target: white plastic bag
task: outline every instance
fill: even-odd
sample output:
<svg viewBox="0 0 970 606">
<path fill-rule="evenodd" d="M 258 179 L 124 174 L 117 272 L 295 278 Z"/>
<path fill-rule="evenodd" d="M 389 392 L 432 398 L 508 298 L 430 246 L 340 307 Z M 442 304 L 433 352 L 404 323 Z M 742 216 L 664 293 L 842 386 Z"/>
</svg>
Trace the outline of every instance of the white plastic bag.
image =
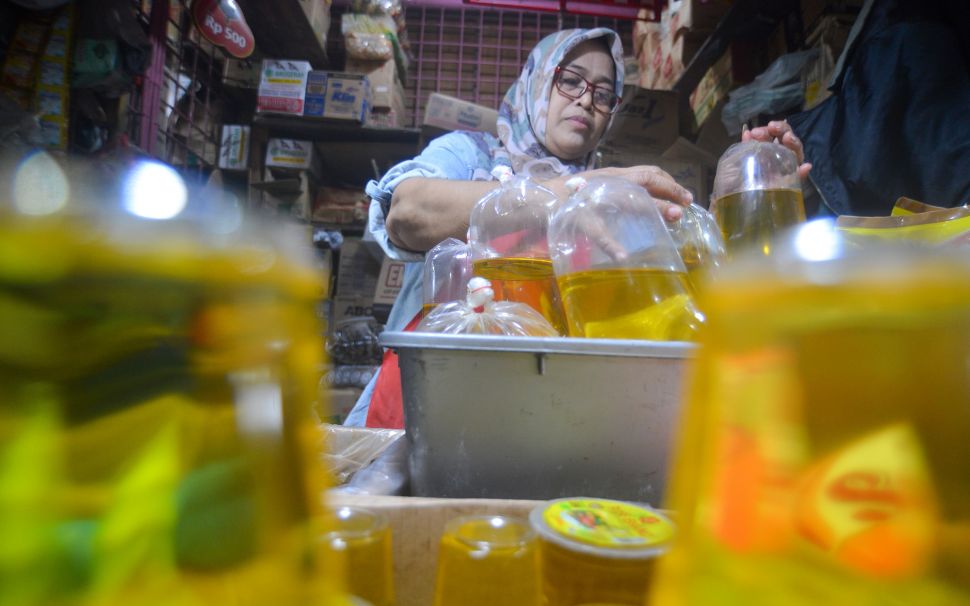
<svg viewBox="0 0 970 606">
<path fill-rule="evenodd" d="M 529 306 L 521 303 L 504 301 L 494 301 L 494 293 L 488 280 L 476 276 L 468 282 L 466 301 L 455 301 L 438 305 L 417 325 L 416 332 L 427 332 L 453 334 L 504 335 L 511 336 L 558 336 L 557 332 L 545 318 Z"/>
</svg>

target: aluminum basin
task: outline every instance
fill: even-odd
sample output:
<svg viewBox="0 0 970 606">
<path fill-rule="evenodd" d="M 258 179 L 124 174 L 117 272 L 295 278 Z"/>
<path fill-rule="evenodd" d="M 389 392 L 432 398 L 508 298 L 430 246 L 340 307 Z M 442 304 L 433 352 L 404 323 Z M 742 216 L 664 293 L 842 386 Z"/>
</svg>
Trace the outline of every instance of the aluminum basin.
<svg viewBox="0 0 970 606">
<path fill-rule="evenodd" d="M 545 499 L 567 496 L 598 496 L 660 504 L 674 427 L 678 414 L 685 365 L 696 347 L 690 343 L 600 339 L 537 338 L 386 332 L 381 335 L 382 344 L 397 351 L 401 368 L 406 436 L 410 446 L 409 464 L 412 494 L 422 496 Z"/>
</svg>

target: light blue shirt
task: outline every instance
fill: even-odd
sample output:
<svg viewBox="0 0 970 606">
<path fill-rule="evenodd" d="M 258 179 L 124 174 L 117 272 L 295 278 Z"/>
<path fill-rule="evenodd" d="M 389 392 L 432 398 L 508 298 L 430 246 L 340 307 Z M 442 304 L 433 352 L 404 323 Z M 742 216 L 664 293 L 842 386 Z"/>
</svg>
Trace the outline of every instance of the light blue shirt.
<svg viewBox="0 0 970 606">
<path fill-rule="evenodd" d="M 403 285 L 389 315 L 385 330 L 394 331 L 402 330 L 419 312 L 423 304 L 422 281 L 424 254 L 399 248 L 391 242 L 387 233 L 385 221 L 394 190 L 404 180 L 415 177 L 457 180 L 490 180 L 491 158 L 486 145 L 498 143 L 491 135 L 485 135 L 485 141 L 479 142 L 462 132 L 452 132 L 432 140 L 418 157 L 396 164 L 378 181 L 370 181 L 365 188 L 370 200 L 366 238 L 371 238 L 379 244 L 389 258 L 406 262 Z M 379 371 L 367 385 L 344 423 L 349 426 L 364 426 L 371 398 Z"/>
</svg>

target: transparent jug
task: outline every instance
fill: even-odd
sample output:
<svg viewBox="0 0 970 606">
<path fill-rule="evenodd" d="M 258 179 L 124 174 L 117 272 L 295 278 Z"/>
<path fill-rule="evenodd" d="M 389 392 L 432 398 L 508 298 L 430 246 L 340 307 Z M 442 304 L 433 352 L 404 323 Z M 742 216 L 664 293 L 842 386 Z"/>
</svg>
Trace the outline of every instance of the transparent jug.
<svg viewBox="0 0 970 606">
<path fill-rule="evenodd" d="M 577 177 L 567 183 L 573 194 L 554 214 L 549 227 L 550 251 L 565 311 L 569 335 L 577 337 L 664 340 L 691 340 L 703 322 L 703 317 L 694 304 L 687 272 L 655 202 L 643 188 L 622 179 L 604 177 L 587 180 Z"/>
<path fill-rule="evenodd" d="M 722 232 L 729 258 L 746 249 L 758 250 L 767 257 L 772 254 L 772 238 L 783 229 L 805 221 L 803 196 L 797 171 L 798 163 L 794 152 L 779 144 L 754 140 L 733 144 L 719 159 L 715 181 L 711 210 Z"/>
<path fill-rule="evenodd" d="M 155 162 L 135 161 L 108 180 L 87 165 L 63 167 L 44 153 L 24 159 L 0 179 L 13 188 L 0 192 L 0 444 L 0 603 L 19 605 L 287 604 L 336 603 L 334 570 L 313 557 L 312 519 L 318 514 L 325 480 L 313 454 L 320 439 L 310 414 L 316 398 L 323 351 L 315 305 L 327 294 L 304 228 L 252 223 L 234 207 L 215 204 L 209 197 L 193 197 L 175 170 Z"/>
<path fill-rule="evenodd" d="M 687 270 L 688 277 L 692 287 L 696 291 L 706 280 L 708 275 L 723 264 L 726 254 L 725 246 L 720 229 L 711 213 L 699 205 L 693 203 L 684 208 L 682 217 L 677 221 L 669 222 L 667 225 L 682 260 Z"/>
<path fill-rule="evenodd" d="M 745 605 L 962 606 L 970 604 L 970 381 L 970 257 L 886 244 L 861 250 L 848 244 L 830 220 L 805 224 L 779 239 L 773 258 L 763 258 L 756 250 L 723 268 L 699 298 L 708 318 L 694 368 L 665 506 L 676 513 L 682 533 L 662 565 L 650 604 L 669 606 Z"/>
<path fill-rule="evenodd" d="M 438 304 L 461 300 L 465 297 L 467 284 L 472 275 L 472 262 L 469 245 L 455 238 L 448 238 L 438 244 L 426 253 L 423 269 L 422 293 L 423 297 L 422 315 L 426 315 Z"/>
<path fill-rule="evenodd" d="M 468 238 L 473 257 L 474 275 L 489 279 L 494 290 L 496 301 L 512 301 L 527 304 L 544 316 L 560 334 L 565 334 L 565 324 L 562 307 L 549 256 L 547 235 L 549 215 L 558 201 L 553 193 L 527 178 L 513 175 L 508 167 L 500 166 L 492 171 L 502 184 L 480 200 L 471 213 Z"/>
</svg>

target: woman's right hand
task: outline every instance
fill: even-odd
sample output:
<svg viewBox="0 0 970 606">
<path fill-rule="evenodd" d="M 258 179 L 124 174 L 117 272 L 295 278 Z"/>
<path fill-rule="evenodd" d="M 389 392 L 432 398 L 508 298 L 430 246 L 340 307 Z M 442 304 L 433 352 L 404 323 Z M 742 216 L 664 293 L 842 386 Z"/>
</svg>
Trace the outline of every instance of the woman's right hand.
<svg viewBox="0 0 970 606">
<path fill-rule="evenodd" d="M 565 175 L 549 181 L 544 184 L 562 199 L 568 198 L 568 190 L 565 186 L 566 181 L 573 177 L 581 177 L 587 179 L 599 177 L 608 177 L 621 178 L 644 188 L 657 202 L 662 214 L 667 221 L 675 221 L 680 219 L 683 214 L 682 207 L 688 206 L 694 201 L 690 192 L 678 184 L 668 173 L 656 166 L 643 165 L 631 167 L 607 167 L 582 172 L 575 175 Z"/>
</svg>

